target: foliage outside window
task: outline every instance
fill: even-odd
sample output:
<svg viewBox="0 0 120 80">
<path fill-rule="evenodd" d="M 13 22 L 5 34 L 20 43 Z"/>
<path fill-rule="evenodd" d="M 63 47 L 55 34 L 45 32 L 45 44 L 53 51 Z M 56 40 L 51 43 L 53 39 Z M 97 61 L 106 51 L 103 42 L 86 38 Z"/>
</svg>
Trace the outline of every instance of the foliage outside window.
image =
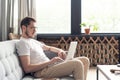
<svg viewBox="0 0 120 80">
<path fill-rule="evenodd" d="M 92 29 L 91 33 L 120 33 L 120 27 L 119 29 L 120 23 L 120 9 L 119 11 L 120 5 L 120 0 L 82 0 L 82 5 L 81 9 L 82 11 L 81 10 L 82 14 L 82 21 L 80 22 L 84 23 L 93 24 L 97 24 L 96 28 L 97 27 L 98 27 L 97 30 L 97 31 L 93 29 Z M 82 33 L 84 33 L 83 27 L 82 29 Z"/>
</svg>

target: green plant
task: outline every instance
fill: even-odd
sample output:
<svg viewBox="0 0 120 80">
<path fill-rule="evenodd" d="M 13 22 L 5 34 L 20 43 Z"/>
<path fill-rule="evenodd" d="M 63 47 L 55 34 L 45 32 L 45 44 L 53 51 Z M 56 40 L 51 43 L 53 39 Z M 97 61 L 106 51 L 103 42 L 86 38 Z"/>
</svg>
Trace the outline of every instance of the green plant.
<svg viewBox="0 0 120 80">
<path fill-rule="evenodd" d="M 98 31 L 99 28 L 97 23 L 96 22 L 93 26 L 93 31 Z"/>
<path fill-rule="evenodd" d="M 88 28 L 92 27 L 93 31 L 97 31 L 99 28 L 97 23 L 92 24 L 84 23 L 86 22 L 82 23 L 81 22 L 80 27 L 90 27 Z"/>
<path fill-rule="evenodd" d="M 82 27 L 86 27 L 88 25 L 85 23 L 81 23 L 80 26 Z"/>
</svg>

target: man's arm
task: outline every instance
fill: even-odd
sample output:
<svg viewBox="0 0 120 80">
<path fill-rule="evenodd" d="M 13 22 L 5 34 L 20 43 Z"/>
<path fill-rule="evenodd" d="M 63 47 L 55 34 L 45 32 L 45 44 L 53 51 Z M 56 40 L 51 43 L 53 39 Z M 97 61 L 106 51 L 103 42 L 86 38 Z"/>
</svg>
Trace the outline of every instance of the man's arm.
<svg viewBox="0 0 120 80">
<path fill-rule="evenodd" d="M 59 57 L 55 57 L 49 61 L 45 62 L 42 62 L 38 64 L 30 64 L 30 56 L 29 55 L 25 55 L 23 56 L 19 56 L 20 58 L 21 63 L 23 68 L 26 73 L 34 72 L 42 69 L 48 66 L 48 65 L 58 61 L 62 59 Z"/>
<path fill-rule="evenodd" d="M 66 57 L 66 51 L 63 50 L 59 48 L 51 46 L 45 45 L 44 44 L 43 49 L 46 50 L 51 51 L 57 53 L 59 57 L 61 57 L 63 59 L 67 58 Z"/>
</svg>

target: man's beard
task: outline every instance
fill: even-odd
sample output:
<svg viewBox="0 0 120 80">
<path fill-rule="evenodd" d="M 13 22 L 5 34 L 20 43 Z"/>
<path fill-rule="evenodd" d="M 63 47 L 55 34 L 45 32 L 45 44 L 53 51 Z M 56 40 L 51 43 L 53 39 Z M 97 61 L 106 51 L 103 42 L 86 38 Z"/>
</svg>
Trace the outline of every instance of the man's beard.
<svg viewBox="0 0 120 80">
<path fill-rule="evenodd" d="M 33 38 L 33 36 L 30 36 L 28 31 L 27 29 L 25 33 L 28 38 Z"/>
</svg>

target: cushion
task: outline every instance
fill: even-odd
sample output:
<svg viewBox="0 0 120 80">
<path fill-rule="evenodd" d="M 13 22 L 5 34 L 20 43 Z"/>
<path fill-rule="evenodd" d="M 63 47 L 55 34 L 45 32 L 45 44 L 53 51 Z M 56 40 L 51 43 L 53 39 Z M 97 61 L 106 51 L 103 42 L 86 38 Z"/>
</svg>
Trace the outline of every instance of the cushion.
<svg viewBox="0 0 120 80">
<path fill-rule="evenodd" d="M 24 75 L 21 67 L 17 56 L 16 55 L 15 45 L 16 41 L 2 41 L 4 42 L 0 42 L 0 70 L 1 68 L 0 73 L 0 80 L 21 80 L 21 79 L 23 76 Z"/>
<path fill-rule="evenodd" d="M 57 53 L 50 51 L 44 51 L 46 55 L 49 59 L 51 59 L 56 56 L 57 56 Z"/>
</svg>

